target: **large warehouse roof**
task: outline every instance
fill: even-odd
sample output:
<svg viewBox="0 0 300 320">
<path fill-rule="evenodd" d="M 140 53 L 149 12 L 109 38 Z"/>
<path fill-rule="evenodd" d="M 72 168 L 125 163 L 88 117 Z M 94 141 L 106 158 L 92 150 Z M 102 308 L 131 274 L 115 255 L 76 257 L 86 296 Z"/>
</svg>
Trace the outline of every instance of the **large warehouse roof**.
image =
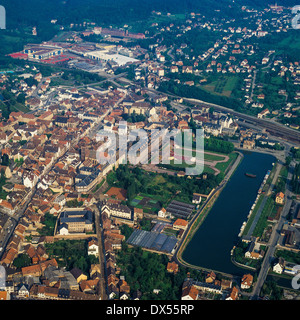
<svg viewBox="0 0 300 320">
<path fill-rule="evenodd" d="M 166 209 L 166 211 L 174 216 L 181 218 L 187 219 L 195 208 L 195 206 L 190 204 L 185 203 L 174 200 L 173 200 Z"/>
<path fill-rule="evenodd" d="M 177 242 L 176 238 L 172 236 L 168 236 L 160 233 L 141 230 L 135 230 L 128 239 L 127 242 L 129 244 L 139 246 L 143 248 L 149 249 L 151 250 L 160 251 L 168 254 L 172 253 L 172 252 L 175 247 Z"/>
</svg>

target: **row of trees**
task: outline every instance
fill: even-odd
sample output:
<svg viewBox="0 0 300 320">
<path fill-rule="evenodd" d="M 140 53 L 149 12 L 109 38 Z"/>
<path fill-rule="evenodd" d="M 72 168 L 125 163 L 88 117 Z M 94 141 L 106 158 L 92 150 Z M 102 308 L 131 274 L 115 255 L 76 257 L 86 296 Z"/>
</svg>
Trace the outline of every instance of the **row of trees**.
<svg viewBox="0 0 300 320">
<path fill-rule="evenodd" d="M 292 179 L 291 183 L 292 191 L 297 194 L 299 194 L 300 192 L 300 163 L 297 163 L 295 167 L 295 170 Z"/>
<path fill-rule="evenodd" d="M 292 147 L 290 151 L 292 155 L 292 157 L 296 159 L 300 159 L 300 149 Z"/>
<path fill-rule="evenodd" d="M 5 190 L 3 190 L 3 186 L 5 185 L 6 181 L 5 173 L 3 168 L 2 167 L 0 174 L 0 199 L 6 199 L 7 194 Z"/>
<path fill-rule="evenodd" d="M 204 149 L 206 150 L 218 152 L 226 154 L 229 154 L 234 151 L 234 147 L 233 143 L 230 142 L 225 140 L 214 138 L 208 138 L 210 139 L 205 139 L 204 144 Z"/>
</svg>

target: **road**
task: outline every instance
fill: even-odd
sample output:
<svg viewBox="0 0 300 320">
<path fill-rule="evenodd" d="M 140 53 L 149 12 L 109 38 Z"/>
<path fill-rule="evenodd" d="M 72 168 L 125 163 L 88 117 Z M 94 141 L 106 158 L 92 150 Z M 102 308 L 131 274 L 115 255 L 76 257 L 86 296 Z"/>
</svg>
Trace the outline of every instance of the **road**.
<svg viewBox="0 0 300 320">
<path fill-rule="evenodd" d="M 143 170 L 152 172 L 160 174 L 167 174 L 172 176 L 176 176 L 178 172 L 179 171 L 174 171 L 159 167 L 154 164 L 143 164 L 141 167 Z"/>
<path fill-rule="evenodd" d="M 35 193 L 36 192 L 38 183 L 52 170 L 57 162 L 67 153 L 70 148 L 77 144 L 80 138 L 79 135 L 70 145 L 53 163 L 53 164 L 40 175 L 35 185 L 30 192 L 30 193 L 27 194 L 25 199 L 18 210 L 17 211 L 13 216 L 9 216 L 13 224 L 11 228 L 9 233 L 3 234 L 3 238 L 2 243 L 3 250 L 0 253 L 0 258 L 1 258 L 4 252 L 11 235 L 13 234 L 14 230 L 18 223 L 20 219 L 24 214 Z M 106 112 L 100 119 L 100 122 L 107 114 Z M 82 136 L 86 135 L 84 133 Z"/>
<path fill-rule="evenodd" d="M 100 292 L 101 300 L 107 300 L 108 298 L 106 292 L 106 283 L 105 278 L 106 280 L 105 271 L 105 260 L 103 247 L 102 236 L 102 230 L 100 220 L 100 213 L 99 209 L 97 205 L 93 205 L 93 209 L 95 213 L 95 223 L 97 235 L 99 252 L 99 261 L 102 278 L 101 276 L 100 281 Z"/>
<path fill-rule="evenodd" d="M 200 100 L 193 99 L 189 99 L 185 98 L 186 101 L 198 103 L 205 106 L 210 107 L 221 110 L 236 116 L 241 119 L 248 121 L 254 124 L 259 128 L 267 130 L 270 134 L 276 137 L 282 138 L 295 144 L 300 145 L 300 132 L 289 128 L 280 123 L 276 123 L 272 121 L 265 119 L 261 119 L 251 116 L 240 113 L 228 108 L 218 105 L 204 102 Z"/>
<path fill-rule="evenodd" d="M 172 45 L 171 47 L 167 52 L 167 54 L 170 58 L 171 56 L 172 61 L 176 60 L 175 59 L 174 55 L 171 53 L 174 49 Z"/>
<path fill-rule="evenodd" d="M 286 217 L 290 209 L 292 202 L 292 198 L 291 200 L 292 193 L 290 185 L 290 181 L 291 181 L 295 165 L 296 164 L 292 163 L 289 168 L 286 186 L 285 198 L 285 202 L 280 218 L 275 226 L 274 225 L 273 231 L 268 244 L 268 249 L 263 260 L 259 274 L 251 295 L 251 300 L 255 300 L 258 299 L 261 289 L 265 281 L 268 274 L 269 269 L 274 259 L 274 254 L 280 237 L 280 233 L 282 229 L 283 225 L 286 221 Z"/>
<path fill-rule="evenodd" d="M 249 100 L 252 101 L 253 101 L 253 95 L 255 84 L 257 71 L 256 69 L 253 73 L 253 76 L 251 86 L 251 91 Z"/>
<path fill-rule="evenodd" d="M 58 93 L 58 89 L 54 89 L 53 91 L 49 93 L 47 98 L 42 107 L 38 107 L 27 113 L 32 114 L 42 110 L 46 110 L 48 106 L 50 106 L 54 98 Z M 85 88 L 87 87 L 101 84 L 107 81 L 110 81 L 115 84 L 119 86 L 114 80 L 122 77 L 127 73 L 122 73 L 120 74 L 111 76 L 107 75 L 107 79 L 93 83 L 88 84 L 80 86 L 76 86 L 77 89 Z M 38 92 L 41 86 L 45 80 L 45 78 L 43 78 L 39 83 L 35 91 L 33 92 L 32 97 L 40 98 L 39 97 Z M 57 87 L 57 88 L 62 89 L 67 89 L 72 88 L 75 86 L 70 86 L 62 85 Z M 55 76 L 51 76 L 49 78 L 53 77 Z"/>
</svg>

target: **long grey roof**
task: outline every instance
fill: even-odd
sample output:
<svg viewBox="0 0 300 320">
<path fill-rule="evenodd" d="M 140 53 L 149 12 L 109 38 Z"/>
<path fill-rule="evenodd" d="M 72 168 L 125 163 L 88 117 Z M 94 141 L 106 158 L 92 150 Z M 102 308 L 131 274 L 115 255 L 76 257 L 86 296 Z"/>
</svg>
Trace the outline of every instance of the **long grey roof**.
<svg viewBox="0 0 300 320">
<path fill-rule="evenodd" d="M 151 232 L 143 230 L 135 230 L 128 239 L 127 242 L 129 244 L 139 246 L 144 248 L 163 252 L 167 253 L 171 253 L 175 246 L 177 242 L 176 238 L 172 236 L 168 236 L 164 234 L 156 232 Z"/>
</svg>

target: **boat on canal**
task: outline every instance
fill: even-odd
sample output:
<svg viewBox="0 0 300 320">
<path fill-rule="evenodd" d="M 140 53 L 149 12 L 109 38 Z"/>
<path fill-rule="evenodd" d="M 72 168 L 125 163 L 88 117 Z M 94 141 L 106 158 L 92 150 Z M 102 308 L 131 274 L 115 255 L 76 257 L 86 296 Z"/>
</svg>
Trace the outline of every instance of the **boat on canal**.
<svg viewBox="0 0 300 320">
<path fill-rule="evenodd" d="M 247 177 L 256 178 L 256 175 L 251 173 L 245 173 L 245 174 Z"/>
</svg>

